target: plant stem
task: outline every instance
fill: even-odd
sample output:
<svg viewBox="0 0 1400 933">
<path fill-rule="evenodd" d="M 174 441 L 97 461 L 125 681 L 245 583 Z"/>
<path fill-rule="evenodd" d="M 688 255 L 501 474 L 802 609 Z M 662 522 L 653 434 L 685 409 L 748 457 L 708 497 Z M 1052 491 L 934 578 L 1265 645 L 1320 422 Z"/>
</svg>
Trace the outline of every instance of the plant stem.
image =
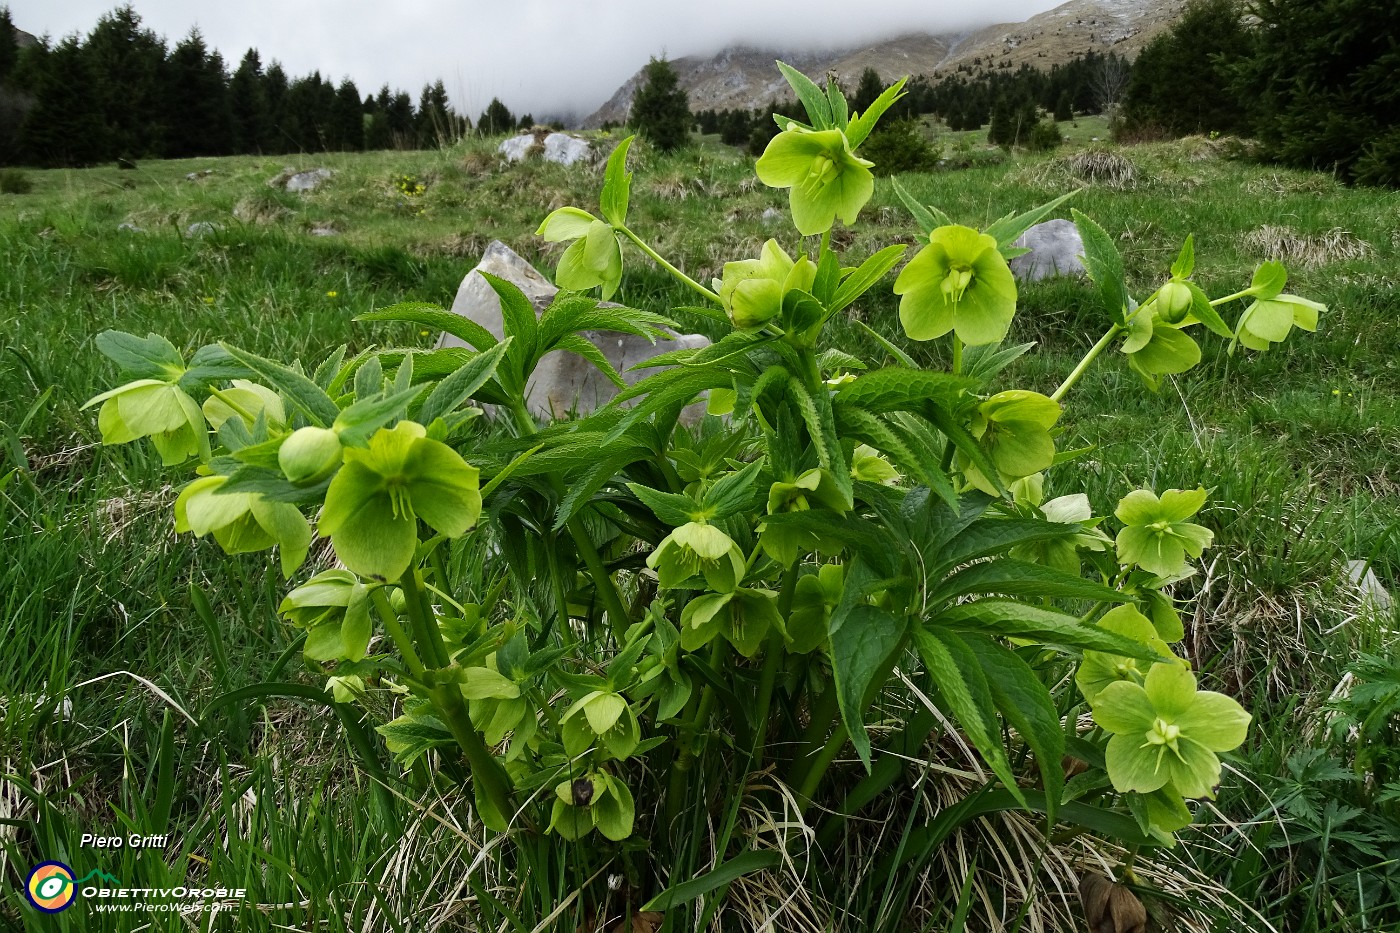
<svg viewBox="0 0 1400 933">
<path fill-rule="evenodd" d="M 1224 304 L 1234 300 L 1250 296 L 1255 293 L 1252 287 L 1230 295 L 1209 301 L 1212 307 Z"/>
<path fill-rule="evenodd" d="M 691 288 L 717 304 L 722 304 L 720 296 L 689 277 L 666 260 L 627 227 L 623 225 L 617 228 L 655 262 Z"/>
<path fill-rule="evenodd" d="M 804 812 L 810 804 L 820 782 L 838 753 L 848 740 L 848 732 L 843 722 L 836 729 L 812 761 L 796 794 L 799 805 Z"/>
<path fill-rule="evenodd" d="M 1054 401 L 1059 402 L 1077 382 L 1088 368 L 1117 335 L 1123 332 L 1126 328 L 1115 323 L 1087 353 L 1050 397 Z"/>
<path fill-rule="evenodd" d="M 952 373 L 959 376 L 962 372 L 963 342 L 955 332 L 952 336 Z"/>
<path fill-rule="evenodd" d="M 750 770 L 761 770 L 763 761 L 769 714 L 776 680 L 785 656 L 783 636 L 775 629 L 769 635 L 765 649 L 765 656 L 756 708 L 756 725 Z M 778 613 L 785 620 L 789 616 L 799 574 L 800 559 L 795 561 L 785 572 L 778 599 Z"/>
<path fill-rule="evenodd" d="M 255 415 L 249 412 L 242 406 L 227 395 L 226 391 L 210 386 L 209 392 L 227 405 L 248 422 L 250 426 L 257 420 Z"/>
<path fill-rule="evenodd" d="M 371 599 L 380 615 L 385 629 L 403 657 L 406 665 L 411 673 L 416 677 L 422 677 L 424 666 L 417 653 L 411 640 L 401 625 L 382 587 L 374 587 L 371 592 Z"/>
</svg>

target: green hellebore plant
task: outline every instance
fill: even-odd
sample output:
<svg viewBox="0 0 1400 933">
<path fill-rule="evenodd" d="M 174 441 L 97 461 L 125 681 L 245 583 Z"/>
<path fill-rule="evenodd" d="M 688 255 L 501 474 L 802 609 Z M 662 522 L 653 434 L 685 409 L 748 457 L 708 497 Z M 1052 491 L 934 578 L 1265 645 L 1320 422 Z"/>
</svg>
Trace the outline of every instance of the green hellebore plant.
<svg viewBox="0 0 1400 933">
<path fill-rule="evenodd" d="M 850 509 L 831 474 L 820 468 L 811 468 L 790 482 L 776 481 L 770 486 L 767 507 L 768 515 L 809 510 L 815 505 L 843 514 Z M 759 526 L 760 542 L 765 554 L 784 567 L 791 565 L 801 551 L 819 550 L 832 555 L 840 552 L 842 545 L 840 540 L 811 531 L 775 523 L 764 523 Z"/>
<path fill-rule="evenodd" d="M 1199 558 L 1214 536 L 1208 528 L 1185 521 L 1196 514 L 1206 501 L 1206 491 L 1202 488 L 1195 490 L 1168 489 L 1159 499 L 1156 494 L 1146 489 L 1134 490 L 1121 500 L 1114 514 L 1125 526 L 1115 538 L 1119 560 L 1125 565 L 1135 564 L 1160 577 L 1168 577 L 1180 573 L 1186 566 L 1187 557 Z"/>
<path fill-rule="evenodd" d="M 581 291 L 602 285 L 602 299 L 607 300 L 615 294 L 621 280 L 622 266 L 621 248 L 613 226 L 577 208 L 563 207 L 549 214 L 536 232 L 548 242 L 573 241 L 561 257 L 556 272 L 556 284 L 561 288 Z"/>
<path fill-rule="evenodd" d="M 213 429 L 217 432 L 230 417 L 239 417 L 251 431 L 257 418 L 262 414 L 270 425 L 282 425 L 286 423 L 285 409 L 281 397 L 271 389 L 248 380 L 233 379 L 231 388 L 222 390 L 206 399 L 202 407 L 203 414 Z"/>
<path fill-rule="evenodd" d="M 311 426 L 306 426 L 298 429 L 285 439 L 278 449 L 278 464 L 289 481 L 298 484 L 308 484 L 320 482 L 330 476 L 341 464 L 343 457 L 343 445 L 336 430 Z"/>
<path fill-rule="evenodd" d="M 475 525 L 480 513 L 479 472 L 446 444 L 426 437 L 426 428 L 414 422 L 400 421 L 393 429 L 380 428 L 370 439 L 368 448 L 345 448 L 344 462 L 328 487 L 318 529 L 321 537 L 330 537 L 336 553 L 349 569 L 360 575 L 386 581 L 399 579 L 410 567 L 418 544 L 418 517 L 447 538 L 460 536 Z"/>
<path fill-rule="evenodd" d="M 345 659 L 358 662 L 364 657 L 371 639 L 370 590 L 356 575 L 347 570 L 331 569 L 317 574 L 305 583 L 289 592 L 279 605 L 278 612 L 292 624 L 308 631 L 303 653 L 307 658 L 318 661 Z"/>
<path fill-rule="evenodd" d="M 815 279 L 817 267 L 804 255 L 794 262 L 774 239 L 770 239 L 764 245 L 759 259 L 730 262 L 724 265 L 722 279 L 715 280 L 715 286 L 725 310 L 734 326 L 739 329 L 749 329 L 762 326 L 782 311 L 784 296 L 791 290 L 809 291 Z"/>
<path fill-rule="evenodd" d="M 166 465 L 178 464 L 195 455 L 206 461 L 210 453 L 205 417 L 198 403 L 175 384 L 155 379 L 139 379 L 94 397 L 84 404 L 84 409 L 101 402 L 98 420 L 104 445 L 127 443 L 143 437 L 150 437 Z"/>
<path fill-rule="evenodd" d="M 641 741 L 640 725 L 635 712 L 621 694 L 608 690 L 595 690 L 576 701 L 561 719 L 563 744 L 567 754 L 572 757 L 580 756 L 591 746 L 599 746 L 616 759 L 623 760 L 631 756 Z"/>
<path fill-rule="evenodd" d="M 998 343 L 1005 337 L 1016 309 L 1017 291 L 1014 277 L 994 237 L 964 226 L 950 225 L 937 228 L 930 235 L 930 242 L 903 269 L 895 282 L 894 293 L 901 296 L 899 315 L 906 334 L 913 340 L 931 340 L 952 331 L 968 346 Z"/>
<path fill-rule="evenodd" d="M 1084 530 L 1068 538 L 1054 538 L 1018 545 L 1011 550 L 1011 556 L 1041 564 L 1078 576 L 1082 567 L 1078 550 L 1104 551 L 1113 541 L 1095 526 L 1102 520 L 1094 517 L 1087 495 L 1081 493 L 1057 497 L 1035 507 L 1047 521 L 1068 524 L 1079 524 Z M 1019 485 L 1032 478 L 1028 477 L 1016 483 Z"/>
<path fill-rule="evenodd" d="M 620 841 L 630 837 L 635 817 L 635 802 L 626 784 L 604 772 L 593 772 L 583 777 L 564 781 L 555 787 L 556 797 L 548 829 L 566 840 L 578 840 L 596 828 L 605 837 L 614 841 Z"/>
<path fill-rule="evenodd" d="M 657 572 L 660 585 L 663 589 L 676 588 L 702 572 L 709 587 L 720 592 L 732 591 L 746 574 L 746 562 L 742 552 L 734 541 L 720 529 L 703 522 L 690 522 L 673 530 L 648 557 L 647 566 Z"/>
<path fill-rule="evenodd" d="M 837 216 L 849 226 L 873 194 L 874 180 L 869 168 L 874 164 L 856 157 L 844 132 L 838 129 L 814 130 L 791 126 L 772 139 L 755 165 L 758 178 L 769 187 L 790 189 L 790 207 L 796 228 L 803 236 L 821 234 L 830 230 Z"/>
<path fill-rule="evenodd" d="M 1188 315 L 1173 324 L 1158 313 L 1164 306 L 1157 300 L 1149 300 L 1129 318 L 1127 336 L 1119 350 L 1129 356 L 1129 364 L 1151 386 L 1155 387 L 1158 376 L 1181 373 L 1193 368 L 1201 360 L 1201 350 L 1195 340 L 1181 328 L 1195 322 Z"/>
<path fill-rule="evenodd" d="M 969 429 L 980 441 L 1004 482 L 1038 473 L 1053 465 L 1055 454 L 1054 439 L 1050 432 L 1063 411 L 1059 403 L 1041 394 L 1026 390 L 1006 390 L 992 396 L 979 404 Z M 978 468 L 960 454 L 958 462 L 969 484 L 991 495 L 998 495 L 997 487 Z"/>
<path fill-rule="evenodd" d="M 1255 301 L 1242 315 L 1237 325 L 1237 338 L 1239 343 L 1250 349 L 1267 352 L 1274 344 L 1284 342 L 1293 326 L 1313 333 L 1317 327 L 1319 314 L 1327 310 L 1325 305 L 1291 294 L 1281 294 L 1274 298 Z"/>
<path fill-rule="evenodd" d="M 681 645 L 687 651 L 694 651 L 708 644 L 718 635 L 723 635 L 740 655 L 750 659 L 755 656 L 772 628 L 782 626 L 782 619 L 777 609 L 776 593 L 766 589 L 740 588 L 730 592 L 704 594 L 693 599 L 686 605 L 681 617 Z"/>
<path fill-rule="evenodd" d="M 1120 682 L 1142 683 L 1152 663 L 1140 659 L 1087 650 L 1074 679 L 1084 697 L 1092 704 L 1107 686 Z M 1170 649 L 1160 637 L 1152 622 L 1132 605 L 1121 605 L 1107 612 L 1097 623 L 1098 627 L 1137 641 L 1164 656 L 1170 656 Z"/>
<path fill-rule="evenodd" d="M 222 476 L 207 476 L 195 480 L 182 490 L 175 503 L 175 528 L 177 532 L 192 532 L 199 538 L 211 533 L 226 553 L 241 553 L 265 550 L 275 545 L 279 547 L 283 576 L 290 577 L 304 561 L 312 537 L 308 522 L 293 504 L 270 501 L 258 494 L 220 491 L 229 478 Z"/>
<path fill-rule="evenodd" d="M 1251 717 L 1236 701 L 1224 694 L 1196 690 L 1196 680 L 1183 661 L 1153 664 L 1141 685 L 1127 680 L 1106 685 L 1092 702 L 1094 722 L 1112 734 L 1106 752 L 1106 767 L 1116 791 L 1150 793 L 1171 784 L 1186 798 L 1211 797 L 1222 768 L 1216 753 L 1231 751 L 1244 741 Z"/>
</svg>

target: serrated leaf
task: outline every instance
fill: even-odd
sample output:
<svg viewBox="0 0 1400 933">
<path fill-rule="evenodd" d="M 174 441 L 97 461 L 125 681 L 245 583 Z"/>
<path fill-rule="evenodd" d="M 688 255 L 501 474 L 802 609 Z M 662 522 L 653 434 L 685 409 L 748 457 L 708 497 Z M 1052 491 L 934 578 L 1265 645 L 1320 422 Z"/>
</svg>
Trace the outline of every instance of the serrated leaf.
<svg viewBox="0 0 1400 933">
<path fill-rule="evenodd" d="M 823 92 L 811 79 L 782 61 L 777 61 L 776 65 L 794 91 L 804 108 L 813 127 L 820 130 L 832 128 L 832 114 L 829 100 Z"/>
<path fill-rule="evenodd" d="M 833 297 L 841 281 L 841 266 L 840 261 L 834 251 L 828 250 L 821 254 L 817 265 L 817 269 L 811 290 L 811 295 L 825 306 Z"/>
<path fill-rule="evenodd" d="M 627 483 L 627 488 L 664 523 L 673 527 L 680 527 L 692 521 L 694 513 L 698 511 L 698 505 L 687 496 L 662 492 L 637 483 Z"/>
<path fill-rule="evenodd" d="M 1074 649 L 1099 651 L 1120 656 L 1155 660 L 1157 656 L 1145 645 L 1096 625 L 1085 623 L 1075 616 L 1010 600 L 982 599 L 953 606 L 937 614 L 936 621 L 941 626 L 996 637 L 1021 637 Z"/>
<path fill-rule="evenodd" d="M 493 347 L 474 356 L 436 386 L 425 401 L 417 414 L 420 422 L 426 424 L 453 411 L 492 378 L 501 359 L 510 346 L 511 337 Z"/>
<path fill-rule="evenodd" d="M 1178 256 L 1171 268 L 1172 278 L 1183 280 L 1189 278 L 1193 273 L 1195 264 L 1194 247 L 1194 235 L 1189 233 Z"/>
<path fill-rule="evenodd" d="M 1064 788 L 1063 758 L 1065 753 L 1064 729 L 1052 696 L 1045 685 L 1026 662 L 1013 651 L 987 638 L 965 635 L 963 641 L 975 656 L 986 677 L 996 707 L 1034 754 L 1046 794 L 1046 814 L 1050 825 L 1054 824 Z"/>
<path fill-rule="evenodd" d="M 482 326 L 467 318 L 453 313 L 433 304 L 418 302 L 403 302 L 378 310 L 359 315 L 353 320 L 360 321 L 406 321 L 446 332 L 478 350 L 488 349 L 497 343 L 497 338 Z"/>
<path fill-rule="evenodd" d="M 905 626 L 903 621 L 885 610 L 863 603 L 863 596 L 848 601 L 843 593 L 843 601 L 831 615 L 830 646 L 834 685 L 838 693 L 838 705 L 851 742 L 868 771 L 871 766 L 871 748 L 863 717 L 875 678 L 887 670 L 885 663 L 902 642 Z M 848 580 L 847 594 L 852 591 L 851 580 Z"/>
<path fill-rule="evenodd" d="M 1035 342 L 1030 342 L 1003 349 L 996 344 L 986 344 L 965 348 L 963 357 L 964 373 L 971 378 L 984 382 L 988 381 L 1030 350 L 1036 346 Z"/>
<path fill-rule="evenodd" d="M 940 603 L 975 593 L 992 593 L 1022 597 L 1079 599 L 1117 603 L 1125 601 L 1128 597 L 1109 587 L 1038 564 L 1009 558 L 1001 558 L 965 567 L 944 580 L 931 597 Z"/>
<path fill-rule="evenodd" d="M 860 146 L 874 129 L 882 115 L 895 103 L 904 96 L 903 89 L 908 76 L 901 78 L 883 91 L 864 113 L 859 114 L 848 123 L 847 134 L 850 146 L 854 149 Z"/>
<path fill-rule="evenodd" d="M 165 337 L 151 333 L 144 339 L 125 332 L 108 330 L 99 333 L 95 339 L 95 345 L 99 351 L 117 363 L 122 373 L 135 378 L 145 378 L 172 381 L 185 371 L 184 360 L 178 351 Z"/>
<path fill-rule="evenodd" d="M 377 430 L 405 414 L 409 404 L 420 392 L 419 388 L 411 386 L 405 390 L 393 392 L 382 397 L 373 396 L 357 401 L 339 413 L 332 426 L 339 433 L 342 443 L 351 446 L 364 446 Z"/>
<path fill-rule="evenodd" d="M 900 261 L 906 249 L 901 243 L 884 248 L 870 257 L 842 282 L 835 295 L 828 303 L 829 313 L 836 313 L 853 303 L 880 280 Z"/>
<path fill-rule="evenodd" d="M 1103 304 L 1115 325 L 1125 326 L 1128 297 L 1124 275 L 1123 261 L 1112 239 L 1099 225 L 1076 209 L 1072 209 L 1071 213 L 1084 245 L 1084 259 L 1086 271 L 1098 287 Z"/>
<path fill-rule="evenodd" d="M 972 381 L 966 377 L 931 371 L 898 367 L 888 367 L 861 375 L 838 391 L 836 398 L 842 404 L 855 406 L 877 414 L 898 411 L 925 412 L 930 405 L 944 409 L 956 408 L 961 391 L 972 386 Z"/>
<path fill-rule="evenodd" d="M 826 94 L 832 115 L 832 121 L 835 128 L 845 131 L 848 127 L 849 119 L 847 102 L 837 82 L 834 78 L 829 77 L 826 88 Z"/>
<path fill-rule="evenodd" d="M 913 633 L 914 645 L 947 707 L 946 711 L 952 715 L 1008 791 L 1022 800 L 1001 736 L 993 695 L 984 672 L 976 656 L 964 640 L 955 634 L 941 630 L 918 628 Z"/>
<path fill-rule="evenodd" d="M 626 156 L 634 137 L 628 137 L 616 146 L 608 160 L 605 172 L 605 179 L 600 199 L 600 207 L 603 218 L 616 227 L 625 225 L 628 208 L 632 175 L 626 171 Z"/>
<path fill-rule="evenodd" d="M 282 394 L 285 399 L 314 425 L 320 427 L 329 427 L 340 413 L 340 409 L 324 390 L 305 375 L 279 363 L 228 345 L 222 345 L 227 352 L 254 372 L 270 387 Z"/>
<path fill-rule="evenodd" d="M 702 504 L 708 514 L 708 520 L 713 522 L 727 518 L 747 508 L 753 499 L 757 480 L 764 461 L 760 459 L 749 464 L 741 470 L 724 475 L 705 493 Z"/>
<path fill-rule="evenodd" d="M 202 388 L 212 383 L 248 378 L 254 375 L 251 370 L 232 356 L 223 347 L 212 343 L 197 350 L 190 361 L 189 367 L 181 377 L 179 383 L 180 387 L 189 391 L 193 389 Z"/>
<path fill-rule="evenodd" d="M 836 431 L 830 395 L 825 390 L 816 395 L 809 393 L 800 381 L 790 380 L 788 384 L 789 394 L 803 418 L 813 442 L 820 465 L 827 470 L 848 507 L 853 503 L 852 479 L 849 466 Z"/>
<path fill-rule="evenodd" d="M 1205 292 L 1193 283 L 1187 282 L 1186 285 L 1192 295 L 1191 315 L 1204 324 L 1206 328 L 1220 336 L 1231 339 L 1235 336 L 1233 332 L 1210 303 L 1209 299 Z"/>
<path fill-rule="evenodd" d="M 1007 254 L 1015 242 L 1033 226 L 1049 215 L 1062 204 L 1079 193 L 1080 189 L 1065 194 L 1047 203 L 1031 209 L 1019 215 L 1008 214 L 988 226 L 984 232 L 997 240 L 999 248 L 1006 258 L 1012 258 Z"/>
</svg>

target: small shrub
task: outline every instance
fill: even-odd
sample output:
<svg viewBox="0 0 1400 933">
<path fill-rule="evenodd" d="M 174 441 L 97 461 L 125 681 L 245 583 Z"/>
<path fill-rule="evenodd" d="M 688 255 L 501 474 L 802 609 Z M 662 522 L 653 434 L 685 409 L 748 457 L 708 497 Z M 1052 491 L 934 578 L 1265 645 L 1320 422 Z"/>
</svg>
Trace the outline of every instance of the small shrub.
<svg viewBox="0 0 1400 933">
<path fill-rule="evenodd" d="M 930 145 L 924 138 L 916 122 L 911 120 L 900 120 L 879 128 L 869 138 L 863 147 L 864 157 L 876 163 L 872 171 L 879 176 L 887 176 L 905 172 L 927 171 L 933 168 L 941 156 L 941 149 Z"/>
<path fill-rule="evenodd" d="M 33 182 L 24 171 L 16 169 L 5 169 L 0 171 L 0 193 L 11 194 L 26 194 L 33 190 Z"/>
<path fill-rule="evenodd" d="M 1043 120 L 1035 124 L 1030 133 L 1027 142 L 1027 148 L 1034 152 L 1043 152 L 1053 150 L 1062 144 L 1063 138 L 1058 126 L 1051 120 Z"/>
</svg>

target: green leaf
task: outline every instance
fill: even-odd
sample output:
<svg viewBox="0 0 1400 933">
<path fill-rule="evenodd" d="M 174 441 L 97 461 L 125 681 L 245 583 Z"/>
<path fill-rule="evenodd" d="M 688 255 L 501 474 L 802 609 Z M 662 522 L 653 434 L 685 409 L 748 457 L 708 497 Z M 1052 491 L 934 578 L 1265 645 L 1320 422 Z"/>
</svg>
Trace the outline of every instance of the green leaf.
<svg viewBox="0 0 1400 933">
<path fill-rule="evenodd" d="M 1231 339 L 1235 337 L 1234 333 L 1210 303 L 1209 299 L 1205 292 L 1193 283 L 1185 283 L 1192 294 L 1192 302 L 1190 314 L 1205 325 L 1211 331 L 1224 338 Z"/>
<path fill-rule="evenodd" d="M 978 658 L 962 638 L 950 632 L 920 628 L 914 631 L 914 642 L 921 658 L 947 708 L 1003 784 L 1017 799 L 1023 799 L 1003 744 L 992 691 Z"/>
<path fill-rule="evenodd" d="M 95 344 L 98 350 L 117 363 L 122 372 L 134 378 L 148 378 L 169 382 L 186 371 L 183 358 L 173 345 L 163 336 L 152 334 L 143 339 L 122 331 L 108 330 L 99 333 L 95 339 Z"/>
<path fill-rule="evenodd" d="M 1067 537 L 1083 532 L 1083 528 L 1077 524 L 1068 524 L 1030 519 L 1010 518 L 980 519 L 961 531 L 936 555 L 939 567 L 950 567 L 998 554 L 1005 554 L 1016 545 Z"/>
<path fill-rule="evenodd" d="M 215 382 L 230 381 L 234 379 L 245 379 L 254 375 L 251 370 L 229 354 L 224 348 L 216 344 L 212 344 L 199 348 L 191 358 L 189 369 L 180 377 L 179 386 L 189 392 Z"/>
<path fill-rule="evenodd" d="M 684 882 L 671 886 L 642 906 L 641 911 L 664 911 L 689 902 L 727 885 L 743 875 L 776 867 L 781 861 L 781 854 L 775 850 L 755 851 L 751 850 L 725 861 L 710 871 Z"/>
<path fill-rule="evenodd" d="M 1053 826 L 1064 789 L 1063 759 L 1065 752 L 1065 739 L 1063 726 L 1050 691 L 1027 663 L 1016 653 L 988 638 L 969 636 L 962 639 L 975 656 L 986 677 L 996 706 L 1008 723 L 1032 750 L 1045 787 L 1048 819 Z"/>
<path fill-rule="evenodd" d="M 983 599 L 956 605 L 942 611 L 935 617 L 938 626 L 990 636 L 1031 638 L 1042 642 L 1080 650 L 1100 651 L 1120 656 L 1156 660 L 1158 655 L 1142 643 L 1099 626 L 1085 623 L 1076 617 L 1052 610 L 1009 600 Z"/>
<path fill-rule="evenodd" d="M 816 274 L 809 293 L 825 306 L 833 298 L 841 279 L 841 265 L 839 259 L 834 251 L 828 250 L 822 254 L 818 262 Z"/>
<path fill-rule="evenodd" d="M 747 508 L 753 500 L 756 482 L 764 461 L 760 459 L 749 464 L 741 470 L 729 473 L 722 477 L 705 493 L 702 503 L 708 515 L 708 520 L 717 521 L 727 518 Z"/>
<path fill-rule="evenodd" d="M 913 368 L 887 367 L 860 376 L 840 389 L 836 396 L 837 402 L 858 407 L 877 414 L 898 411 L 925 412 L 930 405 L 949 410 L 956 407 L 962 391 L 972 385 L 972 381 L 965 377 Z"/>
<path fill-rule="evenodd" d="M 866 139 L 877 124 L 882 115 L 896 102 L 904 96 L 903 89 L 908 77 L 903 77 L 883 91 L 864 113 L 858 114 L 856 118 L 850 121 L 847 128 L 847 135 L 851 146 L 854 150 Z"/>
<path fill-rule="evenodd" d="M 875 340 L 882 348 L 902 366 L 915 370 L 921 367 L 903 350 L 860 320 L 852 320 L 854 324 L 868 336 Z"/>
<path fill-rule="evenodd" d="M 776 61 L 777 66 L 803 105 L 814 128 L 823 130 L 831 128 L 833 118 L 829 100 L 820 88 L 809 78 L 782 61 Z"/>
<path fill-rule="evenodd" d="M 1084 258 L 1086 271 L 1098 287 L 1104 307 L 1109 313 L 1112 321 L 1120 327 L 1125 326 L 1128 299 L 1122 259 L 1112 239 L 1099 225 L 1076 209 L 1072 209 L 1072 216 L 1083 241 L 1085 252 Z"/>
<path fill-rule="evenodd" d="M 832 614 L 830 638 L 832 667 L 841 713 L 852 743 L 868 771 L 871 766 L 871 749 L 863 718 L 876 677 L 887 672 L 886 662 L 902 641 L 905 628 L 903 620 L 880 608 L 860 603 L 850 608 L 843 614 L 840 607 Z"/>
<path fill-rule="evenodd" d="M 634 137 L 628 137 L 617 145 L 608 159 L 600 202 L 601 213 L 606 220 L 616 228 L 625 224 L 627 216 L 632 175 L 626 171 L 626 156 Z"/>
<path fill-rule="evenodd" d="M 952 220 L 939 209 L 922 204 L 904 189 L 897 179 L 890 179 L 897 195 L 910 212 L 921 231 L 927 236 L 932 234 L 936 228 L 953 225 Z"/>
<path fill-rule="evenodd" d="M 389 307 L 356 316 L 355 321 L 406 321 L 445 332 L 461 340 L 468 345 L 478 350 L 488 349 L 498 343 L 497 338 L 479 324 L 463 316 L 455 314 L 436 305 L 419 302 L 403 302 Z"/>
<path fill-rule="evenodd" d="M 1000 558 L 967 567 L 949 576 L 938 588 L 934 597 L 940 602 L 975 593 L 994 593 L 1023 597 L 1080 599 L 1118 603 L 1126 601 L 1128 597 L 1108 587 L 1043 565 L 1007 558 Z"/>
<path fill-rule="evenodd" d="M 835 128 L 845 131 L 848 127 L 849 119 L 847 102 L 836 80 L 829 78 L 826 88 L 827 99 L 832 113 L 833 124 Z"/>
<path fill-rule="evenodd" d="M 988 381 L 1035 346 L 1034 341 L 1007 348 L 1001 348 L 996 344 L 986 344 L 966 348 L 963 357 L 964 373 L 970 378 L 983 381 Z"/>
<path fill-rule="evenodd" d="M 418 419 L 421 423 L 430 424 L 438 417 L 443 417 L 454 410 L 493 377 L 501 359 L 514 338 L 507 339 L 474 356 L 436 386 L 418 411 Z"/>
<path fill-rule="evenodd" d="M 814 396 L 808 392 L 800 381 L 790 380 L 788 384 L 789 394 L 802 416 L 815 447 L 820 465 L 829 472 L 847 507 L 853 503 L 852 479 L 849 466 L 836 431 L 830 395 L 825 390 Z"/>
<path fill-rule="evenodd" d="M 884 248 L 870 257 L 842 282 L 835 295 L 828 305 L 829 313 L 834 314 L 851 304 L 872 287 L 898 263 L 904 254 L 906 247 L 900 243 Z"/>
<path fill-rule="evenodd" d="M 590 363 L 617 388 L 625 388 L 627 384 L 624 378 L 617 371 L 598 346 L 581 334 L 566 334 L 556 341 L 554 349 L 575 354 Z"/>
<path fill-rule="evenodd" d="M 650 508 L 662 522 L 673 527 L 679 527 L 692 522 L 699 508 L 693 500 L 683 495 L 662 492 L 637 483 L 627 483 L 627 487 L 639 500 Z"/>
<path fill-rule="evenodd" d="M 1185 280 L 1193 274 L 1195 264 L 1194 247 L 1194 235 L 1189 233 L 1178 256 L 1171 268 L 1172 278 Z"/>
<path fill-rule="evenodd" d="M 318 385 L 327 390 L 328 394 L 332 394 L 330 388 L 341 369 L 347 349 L 346 345 L 342 344 L 316 368 L 312 375 L 312 379 Z"/>
<path fill-rule="evenodd" d="M 339 412 L 332 427 L 339 433 L 342 443 L 352 446 L 363 446 L 373 433 L 393 420 L 403 417 L 409 404 L 422 391 L 416 386 L 381 396 L 371 396 L 360 400 Z"/>
<path fill-rule="evenodd" d="M 325 391 L 305 375 L 279 363 L 225 344 L 224 348 L 229 354 L 248 367 L 273 389 L 281 393 L 292 406 L 301 412 L 317 427 L 330 427 L 340 414 L 340 409 Z"/>
<path fill-rule="evenodd" d="M 1080 189 L 1065 194 L 1049 202 L 1018 215 L 1009 214 L 994 222 L 985 229 L 985 233 L 994 237 L 1004 254 L 1026 231 L 1049 215 L 1057 208 L 1069 199 L 1080 193 Z"/>
</svg>

